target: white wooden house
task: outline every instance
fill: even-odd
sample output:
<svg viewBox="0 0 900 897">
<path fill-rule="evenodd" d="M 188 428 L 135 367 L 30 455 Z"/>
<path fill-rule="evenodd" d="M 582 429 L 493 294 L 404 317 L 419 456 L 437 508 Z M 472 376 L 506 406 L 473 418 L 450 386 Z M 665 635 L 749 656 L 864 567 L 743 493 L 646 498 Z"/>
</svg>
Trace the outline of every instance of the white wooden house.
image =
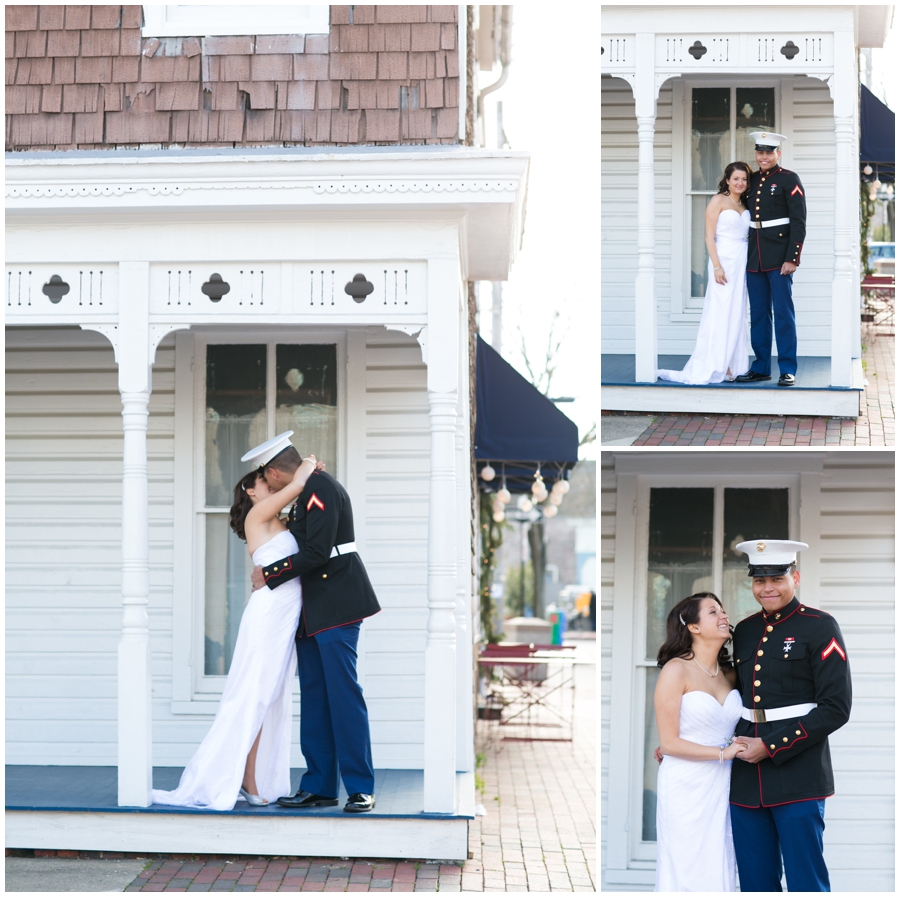
<svg viewBox="0 0 900 897">
<path fill-rule="evenodd" d="M 141 851 L 465 858 L 474 801 L 472 572 L 468 283 L 506 278 L 522 233 L 528 154 L 466 147 L 466 7 L 336 7 L 308 28 L 329 33 L 246 38 L 245 20 L 216 42 L 177 22 L 151 22 L 162 40 L 141 31 L 139 7 L 21 7 L 8 12 L 18 52 L 6 77 L 44 92 L 44 108 L 12 90 L 6 171 L 7 477 L 7 765 L 38 785 L 20 788 L 12 808 L 7 777 L 6 846 Z M 358 667 L 370 711 L 376 781 L 386 782 L 374 814 L 211 813 L 200 819 L 148 807 L 152 776 L 187 763 L 213 720 L 248 589 L 249 566 L 243 545 L 227 533 L 227 512 L 244 448 L 288 428 L 298 446 L 320 455 L 353 497 L 357 544 L 384 610 L 363 624 Z M 76 71 L 114 73 L 111 84 L 75 84 L 84 97 L 112 96 L 95 111 L 101 127 L 52 109 L 52 72 L 67 70 L 61 41 L 89 32 L 92 47 L 110 46 L 111 59 L 79 59 Z M 264 80 L 240 82 L 247 101 L 227 113 L 214 108 L 245 72 Z M 90 794 L 88 772 L 109 770 L 109 795 Z M 42 46 L 61 54 L 46 68 L 26 48 Z M 213 104 L 182 113 L 174 94 Z M 130 65 L 144 73 L 133 85 L 114 81 Z M 307 97 L 314 108 L 278 105 L 285 96 Z M 174 133 L 201 124 L 183 149 Z M 56 794 L 38 794 L 56 774 Z M 306 765 L 295 742 L 291 766 Z M 147 136 L 164 122 L 166 139 Z"/>
<path fill-rule="evenodd" d="M 602 7 L 602 352 L 602 408 L 612 410 L 743 412 L 856 416 L 862 385 L 859 300 L 858 49 L 882 46 L 894 12 L 890 6 L 612 5 Z M 745 160 L 756 167 L 748 132 L 762 128 L 787 135 L 780 164 L 798 173 L 807 191 L 808 233 L 794 287 L 800 365 L 795 389 L 778 389 L 776 385 L 687 387 L 656 381 L 657 368 L 682 367 L 694 346 L 706 288 L 707 264 L 703 227 L 704 210 L 728 161 Z"/>
<path fill-rule="evenodd" d="M 678 600 L 701 589 L 720 595 L 733 623 L 759 610 L 748 585 L 746 557 L 733 549 L 744 537 L 794 538 L 810 545 L 798 558 L 801 600 L 835 615 L 845 637 L 854 684 L 850 722 L 830 737 L 837 794 L 825 801 L 825 853 L 833 891 L 894 891 L 894 680 L 895 676 L 894 507 L 894 454 L 874 451 L 713 452 L 701 451 L 623 451 L 601 453 L 601 564 L 601 890 L 653 890 L 656 852 L 655 815 L 657 765 L 651 754 L 658 743 L 652 701 L 657 675 L 656 654 L 664 639 L 666 615 Z"/>
</svg>

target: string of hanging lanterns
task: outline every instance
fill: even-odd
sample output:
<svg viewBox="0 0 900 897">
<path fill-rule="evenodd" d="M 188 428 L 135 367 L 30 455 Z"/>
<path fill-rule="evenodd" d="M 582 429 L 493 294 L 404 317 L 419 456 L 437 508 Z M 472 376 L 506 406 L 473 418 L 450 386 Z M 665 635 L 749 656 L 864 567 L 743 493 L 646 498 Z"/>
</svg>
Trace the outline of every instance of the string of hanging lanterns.
<svg viewBox="0 0 900 897">
<path fill-rule="evenodd" d="M 537 506 L 543 517 L 552 518 L 556 516 L 565 495 L 571 486 L 568 481 L 560 477 L 548 491 L 541 472 L 541 465 L 538 463 L 531 489 L 531 498 L 527 493 L 520 496 L 517 502 L 518 509 L 524 513 L 528 513 Z M 505 469 L 501 475 L 501 487 L 494 495 L 492 506 L 492 516 L 494 521 L 500 523 L 506 519 L 506 508 L 512 497 L 507 487 Z M 488 483 L 493 482 L 498 472 L 488 463 L 479 471 L 483 481 Z"/>
</svg>

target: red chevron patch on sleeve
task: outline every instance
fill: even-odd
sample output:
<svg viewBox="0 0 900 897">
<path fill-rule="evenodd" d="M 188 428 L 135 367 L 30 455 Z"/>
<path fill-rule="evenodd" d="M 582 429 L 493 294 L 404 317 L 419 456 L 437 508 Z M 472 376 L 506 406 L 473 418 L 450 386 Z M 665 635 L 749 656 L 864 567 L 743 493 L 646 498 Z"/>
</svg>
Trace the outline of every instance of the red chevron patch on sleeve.
<svg viewBox="0 0 900 897">
<path fill-rule="evenodd" d="M 318 497 L 314 492 L 307 504 L 306 509 L 308 513 L 314 505 L 324 512 L 325 508 L 325 505 Z"/>
<path fill-rule="evenodd" d="M 799 193 L 802 197 L 804 194 L 800 186 L 796 185 L 794 189 L 791 192 L 790 196 L 793 196 Z"/>
<path fill-rule="evenodd" d="M 846 663 L 846 656 L 845 652 L 837 642 L 835 638 L 832 639 L 828 646 L 823 651 L 821 656 L 824 661 L 832 652 L 836 652 Z"/>
</svg>

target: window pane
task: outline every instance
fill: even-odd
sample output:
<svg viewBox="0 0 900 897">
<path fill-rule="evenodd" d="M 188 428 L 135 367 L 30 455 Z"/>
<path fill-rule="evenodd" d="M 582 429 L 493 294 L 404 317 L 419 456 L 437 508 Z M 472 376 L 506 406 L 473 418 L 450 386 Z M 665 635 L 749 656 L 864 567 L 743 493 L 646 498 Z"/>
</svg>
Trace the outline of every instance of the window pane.
<svg viewBox="0 0 900 897">
<path fill-rule="evenodd" d="M 337 449 L 337 376 L 336 345 L 277 345 L 276 353 L 276 432 L 295 431 L 291 440 L 302 456 L 313 452 L 317 459 L 324 461 L 329 472 L 336 475 Z"/>
<path fill-rule="evenodd" d="M 691 150 L 692 190 L 715 190 L 729 161 L 730 149 L 730 88 L 694 88 L 692 92 L 692 145 Z"/>
<path fill-rule="evenodd" d="M 690 196 L 691 204 L 691 296 L 704 298 L 708 284 L 708 255 L 705 243 L 705 214 L 710 196 Z"/>
<path fill-rule="evenodd" d="M 737 158 L 753 163 L 755 159 L 754 148 L 755 144 L 748 137 L 750 132 L 760 130 L 775 130 L 775 88 L 736 88 L 736 129 L 735 152 Z"/>
<path fill-rule="evenodd" d="M 249 449 L 267 440 L 266 419 L 266 345 L 210 345 L 207 349 L 206 413 L 206 503 L 208 507 L 231 507 L 234 487 L 249 468 L 239 460 Z"/>
<path fill-rule="evenodd" d="M 659 765 L 652 754 L 659 743 L 656 725 L 653 699 L 659 672 L 659 668 L 646 668 L 646 676 L 643 775 L 642 804 L 643 815 L 642 828 L 642 841 L 656 841 L 657 780 Z"/>
<path fill-rule="evenodd" d="M 649 542 L 648 555 L 646 658 L 653 660 L 665 639 L 665 622 L 670 609 L 683 598 L 698 591 L 712 589 L 712 540 L 714 493 L 713 488 L 652 488 L 650 495 Z"/>
<path fill-rule="evenodd" d="M 753 539 L 789 539 L 789 518 L 788 489 L 757 489 L 725 488 L 724 493 L 724 527 L 722 600 L 733 626 L 748 616 L 758 612 L 760 608 L 753 596 L 747 571 L 748 559 L 744 552 L 737 552 L 734 547 L 741 542 Z"/>
<path fill-rule="evenodd" d="M 228 515 L 223 514 L 207 514 L 206 519 L 206 558 L 204 675 L 226 675 L 230 668 L 242 614 L 251 594 L 250 576 L 252 564 L 245 542 L 239 539 L 230 528 Z"/>
</svg>

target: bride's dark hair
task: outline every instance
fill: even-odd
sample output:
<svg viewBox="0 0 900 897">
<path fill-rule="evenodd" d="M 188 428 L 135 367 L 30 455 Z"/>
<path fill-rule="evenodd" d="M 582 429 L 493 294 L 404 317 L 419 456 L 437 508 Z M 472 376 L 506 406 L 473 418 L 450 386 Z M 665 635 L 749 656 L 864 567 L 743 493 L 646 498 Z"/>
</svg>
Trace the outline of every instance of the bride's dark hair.
<svg viewBox="0 0 900 897">
<path fill-rule="evenodd" d="M 692 643 L 693 637 L 688 628 L 688 624 L 698 623 L 699 619 L 701 602 L 709 597 L 722 606 L 720 599 L 714 593 L 703 591 L 685 598 L 673 607 L 667 618 L 666 627 L 666 640 L 659 650 L 656 665 L 661 668 L 670 660 L 677 657 L 689 658 L 693 657 Z M 721 669 L 731 669 L 733 664 L 724 644 L 716 658 Z M 733 635 L 733 628 L 729 625 L 729 632 Z"/>
<path fill-rule="evenodd" d="M 263 474 L 257 470 L 243 476 L 234 488 L 233 501 L 230 511 L 230 525 L 232 529 L 239 538 L 246 541 L 246 537 L 244 529 L 244 524 L 246 517 L 253 505 L 251 498 L 247 495 L 246 490 L 255 486 L 257 480 L 262 478 Z"/>
<path fill-rule="evenodd" d="M 746 202 L 746 196 L 749 189 L 749 182 L 751 171 L 747 164 L 741 161 L 737 161 L 728 164 L 725 169 L 724 176 L 720 181 L 717 188 L 717 192 L 724 195 L 729 195 L 728 181 L 735 170 L 742 170 L 747 174 L 748 182 L 747 189 L 741 195 L 741 200 Z"/>
</svg>

